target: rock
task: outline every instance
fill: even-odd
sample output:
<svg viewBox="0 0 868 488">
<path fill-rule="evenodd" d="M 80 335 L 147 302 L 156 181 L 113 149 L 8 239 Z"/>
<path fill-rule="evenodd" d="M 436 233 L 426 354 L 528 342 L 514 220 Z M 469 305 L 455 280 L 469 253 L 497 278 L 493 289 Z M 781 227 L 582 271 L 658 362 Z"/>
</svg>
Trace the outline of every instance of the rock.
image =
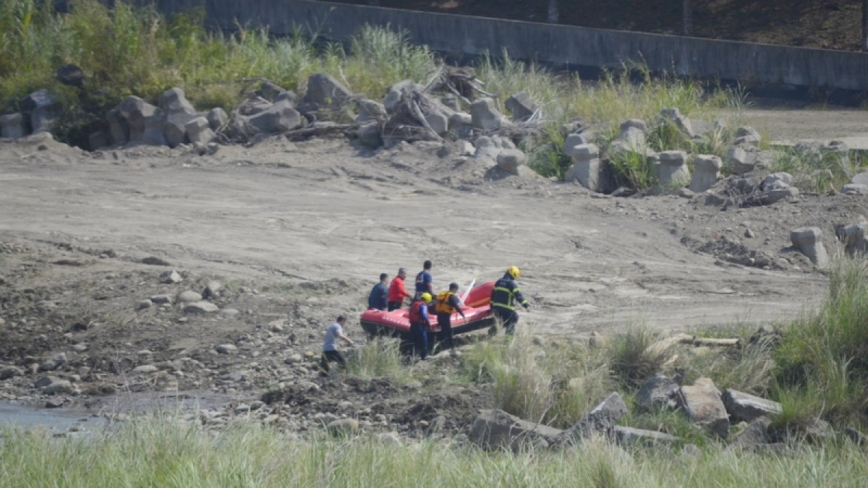
<svg viewBox="0 0 868 488">
<path fill-rule="evenodd" d="M 566 138 L 563 147 L 563 151 L 566 156 L 572 158 L 577 154 L 584 155 L 585 148 L 579 148 L 579 146 L 585 146 L 593 143 L 593 133 L 587 132 L 569 134 Z M 576 152 L 577 148 L 579 152 Z"/>
<path fill-rule="evenodd" d="M 295 353 L 286 358 L 284 362 L 287 364 L 294 364 L 299 363 L 303 361 L 303 357 L 301 354 Z"/>
<path fill-rule="evenodd" d="M 738 128 L 735 137 L 735 145 L 744 145 L 757 147 L 761 141 L 761 137 L 758 131 L 749 126 Z"/>
<path fill-rule="evenodd" d="M 120 145 L 125 144 L 129 141 L 130 129 L 125 119 L 120 114 L 120 113 L 117 107 L 106 114 L 106 120 L 109 126 L 109 131 L 111 144 Z"/>
<path fill-rule="evenodd" d="M 161 294 L 159 295 L 154 295 L 149 298 L 152 303 L 157 304 L 172 304 L 174 301 L 174 296 L 167 294 Z"/>
<path fill-rule="evenodd" d="M 537 106 L 530 97 L 528 93 L 523 91 L 510 96 L 505 102 L 505 106 L 510 112 L 514 121 L 524 121 L 529 119 L 537 111 Z"/>
<path fill-rule="evenodd" d="M 547 447 L 561 434 L 561 430 L 536 423 L 522 420 L 501 410 L 482 410 L 472 423 L 469 437 L 472 442 L 483 449 L 496 450 L 507 448 L 517 451 L 525 444 Z"/>
<path fill-rule="evenodd" d="M 628 446 L 639 445 L 648 446 L 652 446 L 664 444 L 672 444 L 681 440 L 680 438 L 660 432 L 634 428 L 615 425 L 613 429 L 615 440 L 619 445 Z"/>
<path fill-rule="evenodd" d="M 619 393 L 615 392 L 608 396 L 590 412 L 578 422 L 558 436 L 556 440 L 556 444 L 561 445 L 568 443 L 575 443 L 580 441 L 584 438 L 594 434 L 609 436 L 613 435 L 613 429 L 617 423 L 628 411 L 627 406 Z"/>
<path fill-rule="evenodd" d="M 636 394 L 636 404 L 642 410 L 652 412 L 661 409 L 674 410 L 677 406 L 677 398 L 679 390 L 679 385 L 673 380 L 660 374 L 657 374 L 645 383 Z"/>
<path fill-rule="evenodd" d="M 56 79 L 61 83 L 68 86 L 82 87 L 84 82 L 84 74 L 82 69 L 78 66 L 74 64 L 67 64 L 60 67 L 56 72 Z"/>
<path fill-rule="evenodd" d="M 43 388 L 53 383 L 54 382 L 59 381 L 59 378 L 52 376 L 43 376 L 37 380 L 34 384 L 34 388 Z"/>
<path fill-rule="evenodd" d="M 136 310 L 142 310 L 150 308 L 153 304 L 153 302 L 149 299 L 145 299 L 138 302 L 137 303 L 135 307 Z"/>
<path fill-rule="evenodd" d="M 388 114 L 383 104 L 367 99 L 360 99 L 356 101 L 357 110 L 359 114 L 356 118 L 356 122 L 360 123 L 373 120 L 387 119 Z"/>
<path fill-rule="evenodd" d="M 661 110 L 660 115 L 662 118 L 672 123 L 683 133 L 688 137 L 693 138 L 695 135 L 692 124 L 689 118 L 681 113 L 678 108 L 666 108 Z"/>
<path fill-rule="evenodd" d="M 711 188 L 717 181 L 720 175 L 720 170 L 722 166 L 722 161 L 717 156 L 707 155 L 697 155 L 694 159 L 694 171 L 689 188 L 692 192 L 701 193 Z"/>
<path fill-rule="evenodd" d="M 289 131 L 297 128 L 301 126 L 301 115 L 286 101 L 282 101 L 274 104 L 262 112 L 252 116 L 248 120 L 250 124 L 264 134 L 270 134 Z"/>
<path fill-rule="evenodd" d="M 388 88 L 383 100 L 383 105 L 388 114 L 392 114 L 400 102 L 403 90 L 423 92 L 424 88 L 410 80 L 403 80 L 392 85 Z"/>
<path fill-rule="evenodd" d="M 660 188 L 669 188 L 675 186 L 684 186 L 692 179 L 687 164 L 687 154 L 683 151 L 665 151 L 658 154 L 658 161 L 656 165 Z"/>
<path fill-rule="evenodd" d="M 159 369 L 154 365 L 143 365 L 135 368 L 131 371 L 135 374 L 148 374 L 157 372 Z"/>
<path fill-rule="evenodd" d="M 758 160 L 758 153 L 753 151 L 749 152 L 745 151 L 742 147 L 734 146 L 728 151 L 724 165 L 725 168 L 731 173 L 737 175 L 742 175 L 753 171 Z"/>
<path fill-rule="evenodd" d="M 724 390 L 722 401 L 729 415 L 734 419 L 738 421 L 742 421 L 751 422 L 760 417 L 778 414 L 782 411 L 780 403 L 758 397 L 731 389 Z"/>
<path fill-rule="evenodd" d="M 120 103 L 116 109 L 118 114 L 125 122 L 128 129 L 128 134 L 129 142 L 142 142 L 145 131 L 145 120 L 155 115 L 159 111 L 158 107 L 154 106 L 135 96 L 129 96 Z"/>
<path fill-rule="evenodd" d="M 167 284 L 174 284 L 179 283 L 182 279 L 181 275 L 175 270 L 167 271 L 161 273 L 159 279 L 160 283 Z"/>
<path fill-rule="evenodd" d="M 158 97 L 158 107 L 168 113 L 181 113 L 194 114 L 196 111 L 192 104 L 187 100 L 184 91 L 180 88 L 175 87 L 165 91 Z"/>
<path fill-rule="evenodd" d="M 42 392 L 47 395 L 64 394 L 70 394 L 74 393 L 74 389 L 71 383 L 66 380 L 54 379 L 51 383 L 46 386 L 42 388 Z"/>
<path fill-rule="evenodd" d="M 379 122 L 373 121 L 371 122 L 365 123 L 359 126 L 356 133 L 360 143 L 367 147 L 375 149 L 383 145 L 383 141 Z"/>
<path fill-rule="evenodd" d="M 0 137 L 16 139 L 23 137 L 28 134 L 25 118 L 21 113 L 14 113 L 0 116 Z"/>
<path fill-rule="evenodd" d="M 201 301 L 203 297 L 198 293 L 194 291 L 190 290 L 185 290 L 187 291 L 181 292 L 178 296 L 178 300 L 183 303 L 189 303 Z"/>
<path fill-rule="evenodd" d="M 213 280 L 208 282 L 208 283 L 203 291 L 202 296 L 207 299 L 217 297 L 220 289 L 222 289 L 222 283 Z"/>
<path fill-rule="evenodd" d="M 206 118 L 212 130 L 216 131 L 224 126 L 229 122 L 229 118 L 226 112 L 221 107 L 217 107 L 212 109 L 207 113 Z"/>
<path fill-rule="evenodd" d="M 22 376 L 24 371 L 14 366 L 6 366 L 0 370 L 0 380 L 5 380 L 17 376 Z"/>
<path fill-rule="evenodd" d="M 480 98 L 473 102 L 470 107 L 470 111 L 472 120 L 472 125 L 474 128 L 486 131 L 500 129 L 504 124 L 505 117 L 499 112 L 493 99 L 487 98 Z"/>
<path fill-rule="evenodd" d="M 860 195 L 864 195 L 868 194 L 868 185 L 862 184 L 857 184 L 852 183 L 842 186 L 841 193 L 845 194 Z"/>
<path fill-rule="evenodd" d="M 570 151 L 573 163 L 569 170 L 565 173 L 564 182 L 573 182 L 577 181 L 586 188 L 592 191 L 599 192 L 603 191 L 602 183 L 604 179 L 602 173 L 602 165 L 599 156 L 599 148 L 593 144 L 587 144 L 573 146 Z"/>
<path fill-rule="evenodd" d="M 472 127 L 472 117 L 470 114 L 463 112 L 457 112 L 450 115 L 449 120 L 449 128 L 452 130 L 459 131 L 459 132 L 468 127 Z"/>
<path fill-rule="evenodd" d="M 249 412 L 251 409 L 249 405 L 245 404 L 239 404 L 234 408 L 234 412 L 237 414 L 241 414 Z"/>
<path fill-rule="evenodd" d="M 615 157 L 630 153 L 636 153 L 643 156 L 650 156 L 655 153 L 648 147 L 646 135 L 647 133 L 647 125 L 642 119 L 631 119 L 624 122 L 620 125 L 620 134 L 613 140 L 609 150 L 610 156 Z"/>
<path fill-rule="evenodd" d="M 589 346 L 599 348 L 609 345 L 611 342 L 611 338 L 607 337 L 596 331 L 592 331 L 590 335 L 589 340 Z"/>
<path fill-rule="evenodd" d="M 710 432 L 722 438 L 726 438 L 729 432 L 729 422 L 728 415 L 719 393 L 712 380 L 706 377 L 701 377 L 691 386 L 681 386 L 680 391 L 680 402 L 690 420 Z"/>
<path fill-rule="evenodd" d="M 21 107 L 24 114 L 29 117 L 31 133 L 50 132 L 59 119 L 59 114 L 61 107 L 57 97 L 47 89 L 40 89 L 26 96 L 21 102 Z"/>
<path fill-rule="evenodd" d="M 315 73 L 308 78 L 307 89 L 304 100 L 307 103 L 334 108 L 341 106 L 348 102 L 353 96 L 352 92 L 331 75 L 324 73 Z"/>
<path fill-rule="evenodd" d="M 867 171 L 856 174 L 851 180 L 851 183 L 856 184 L 868 185 L 868 171 Z"/>
<path fill-rule="evenodd" d="M 53 371 L 57 369 L 67 361 L 66 353 L 59 353 L 54 356 L 48 360 L 42 363 L 39 367 L 39 371 Z"/>
<path fill-rule="evenodd" d="M 449 119 L 446 115 L 439 113 L 433 113 L 425 115 L 425 119 L 434 132 L 441 136 L 445 135 L 449 129 Z"/>
<path fill-rule="evenodd" d="M 204 144 L 206 145 L 214 139 L 216 135 L 211 128 L 210 124 L 205 117 L 198 117 L 191 120 L 185 124 L 186 138 L 193 144 Z"/>
<path fill-rule="evenodd" d="M 275 83 L 269 80 L 262 80 L 259 89 L 255 93 L 259 96 L 266 100 L 274 101 L 280 96 L 287 91 Z"/>
<path fill-rule="evenodd" d="M 764 179 L 760 185 L 763 190 L 786 188 L 792 185 L 794 180 L 791 174 L 784 172 L 778 172 L 769 175 Z"/>
<path fill-rule="evenodd" d="M 786 187 L 784 188 L 778 188 L 767 190 L 765 192 L 766 197 L 769 203 L 772 204 L 776 203 L 782 200 L 789 200 L 798 196 L 800 192 L 799 192 L 798 188 L 792 187 Z"/>
<path fill-rule="evenodd" d="M 835 228 L 837 238 L 844 244 L 846 253 L 851 256 L 861 256 L 868 253 L 868 239 L 865 238 L 868 233 L 868 223 L 861 223 L 859 224 L 852 224 L 844 226 L 839 226 Z"/>
<path fill-rule="evenodd" d="M 359 424 L 357 420 L 348 418 L 348 419 L 333 420 L 327 424 L 326 428 L 329 433 L 336 436 L 348 436 L 354 434 L 359 431 Z"/>
<path fill-rule="evenodd" d="M 165 129 L 166 115 L 158 108 L 153 115 L 144 118 L 144 131 L 140 142 L 144 144 L 158 146 L 168 145 L 165 135 Z"/>
<path fill-rule="evenodd" d="M 83 343 L 79 343 L 72 346 L 73 351 L 80 353 L 85 352 L 89 349 L 88 345 Z"/>
<path fill-rule="evenodd" d="M 237 347 L 235 345 L 231 344 L 221 344 L 223 345 L 219 345 L 215 346 L 215 349 L 218 353 L 223 354 L 231 354 L 236 352 L 237 351 Z"/>
<path fill-rule="evenodd" d="M 67 399 L 60 397 L 62 398 L 53 398 L 46 400 L 45 408 L 49 409 L 58 408 L 62 407 L 65 403 Z"/>
<path fill-rule="evenodd" d="M 110 133 L 103 129 L 98 130 L 93 132 L 88 136 L 88 149 L 91 151 L 95 151 L 102 148 L 109 146 L 111 143 L 111 138 Z"/>
<path fill-rule="evenodd" d="M 518 168 L 526 162 L 526 155 L 521 150 L 515 149 L 506 149 L 499 152 L 496 159 L 498 167 L 511 174 L 518 174 Z"/>
<path fill-rule="evenodd" d="M 765 417 L 757 417 L 751 421 L 749 425 L 736 436 L 730 443 L 730 447 L 746 449 L 751 449 L 761 445 L 770 443 L 771 439 L 768 431 L 771 421 Z"/>
<path fill-rule="evenodd" d="M 790 238 L 793 246 L 810 259 L 813 264 L 819 268 L 824 269 L 828 267 L 830 263 L 829 257 L 822 242 L 822 231 L 817 227 L 804 227 L 791 231 Z"/>
<path fill-rule="evenodd" d="M 200 301 L 187 304 L 183 309 L 184 312 L 190 314 L 205 314 L 219 311 L 219 307 L 211 302 L 204 301 Z"/>
</svg>

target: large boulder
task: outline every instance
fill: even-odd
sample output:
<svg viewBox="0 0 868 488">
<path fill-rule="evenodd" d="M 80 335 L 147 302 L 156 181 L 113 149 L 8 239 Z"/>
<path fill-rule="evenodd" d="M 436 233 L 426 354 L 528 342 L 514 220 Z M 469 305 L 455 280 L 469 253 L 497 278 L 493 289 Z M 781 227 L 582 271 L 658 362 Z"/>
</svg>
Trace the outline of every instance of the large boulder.
<svg viewBox="0 0 868 488">
<path fill-rule="evenodd" d="M 46 89 L 42 89 L 28 95 L 22 100 L 21 105 L 22 111 L 29 117 L 32 133 L 49 132 L 59 120 L 59 115 L 61 107 L 56 95 Z"/>
<path fill-rule="evenodd" d="M 370 121 L 360 125 L 356 132 L 357 137 L 360 143 L 370 148 L 375 149 L 383 145 L 381 130 L 379 123 L 375 121 Z"/>
<path fill-rule="evenodd" d="M 177 113 L 181 113 L 194 114 L 196 111 L 192 104 L 187 100 L 184 91 L 180 88 L 175 87 L 165 91 L 159 96 L 157 106 L 165 112 L 170 114 Z"/>
<path fill-rule="evenodd" d="M 514 121 L 524 121 L 529 119 L 538 110 L 537 106 L 527 92 L 523 91 L 510 96 L 505 102 L 505 106 L 510 112 Z"/>
<path fill-rule="evenodd" d="M 210 142 L 214 139 L 215 135 L 208 121 L 205 117 L 196 117 L 185 125 L 185 130 L 187 138 L 192 144 L 206 144 Z"/>
<path fill-rule="evenodd" d="M 407 91 L 416 91 L 421 93 L 425 88 L 417 84 L 410 80 L 402 80 L 402 81 L 394 84 L 389 87 L 386 94 L 383 99 L 383 105 L 388 114 L 393 114 L 402 98 L 402 92 Z"/>
<path fill-rule="evenodd" d="M 720 170 L 722 166 L 722 162 L 719 157 L 711 155 L 697 155 L 694 159 L 694 171 L 689 188 L 692 192 L 699 193 L 704 192 L 712 187 L 717 181 L 720 175 Z"/>
<path fill-rule="evenodd" d="M 498 167 L 509 173 L 517 175 L 519 174 L 519 167 L 525 163 L 526 159 L 526 155 L 521 150 L 515 149 L 505 149 L 497 154 L 496 159 Z"/>
<path fill-rule="evenodd" d="M 679 108 L 666 108 L 661 110 L 660 115 L 661 118 L 671 123 L 687 136 L 691 138 L 695 136 L 695 133 L 690 119 L 685 115 L 681 114 Z"/>
<path fill-rule="evenodd" d="M 494 100 L 487 98 L 480 98 L 472 103 L 470 109 L 472 124 L 474 128 L 486 131 L 499 129 L 505 125 L 505 117 L 497 108 Z"/>
<path fill-rule="evenodd" d="M 129 142 L 138 142 L 142 141 L 145 130 L 145 120 L 153 116 L 158 113 L 159 108 L 146 102 L 141 98 L 134 96 L 130 96 L 123 100 L 116 108 L 118 116 L 124 120 L 129 131 L 128 136 Z"/>
<path fill-rule="evenodd" d="M 724 163 L 724 167 L 733 174 L 742 175 L 753 171 L 758 161 L 759 152 L 753 150 L 747 151 L 743 148 L 738 146 L 733 146 L 728 152 Z"/>
<path fill-rule="evenodd" d="M 331 75 L 324 73 L 314 73 L 308 78 L 307 89 L 304 100 L 306 104 L 311 104 L 322 107 L 328 107 L 332 108 L 342 106 L 350 100 L 353 96 L 352 92 Z"/>
<path fill-rule="evenodd" d="M 301 115 L 293 108 L 289 102 L 285 101 L 275 103 L 266 110 L 249 118 L 249 123 L 261 132 L 267 134 L 283 132 L 295 129 L 302 125 Z"/>
<path fill-rule="evenodd" d="M 645 383 L 636 394 L 636 404 L 641 410 L 648 411 L 655 411 L 661 409 L 673 410 L 677 407 L 677 398 L 680 387 L 675 381 L 661 374 L 656 374 Z"/>
<path fill-rule="evenodd" d="M 554 442 L 558 445 L 578 442 L 592 435 L 602 435 L 610 437 L 615 434 L 613 430 L 618 421 L 628 412 L 628 407 L 619 393 L 615 392 L 608 396 L 577 423 L 557 436 Z"/>
<path fill-rule="evenodd" d="M 206 118 L 212 130 L 217 131 L 228 123 L 229 119 L 228 114 L 221 107 L 217 107 L 212 109 L 207 113 Z"/>
<path fill-rule="evenodd" d="M 868 227 L 868 223 L 860 223 L 856 224 L 844 225 L 836 227 L 836 235 L 845 247 L 845 251 L 851 256 L 862 256 L 868 253 Z"/>
<path fill-rule="evenodd" d="M 517 450 L 527 444 L 536 446 L 547 447 L 561 434 L 561 430 L 536 423 L 526 421 L 500 410 L 482 410 L 472 423 L 469 437 L 472 442 L 485 449 L 502 449 L 506 448 Z"/>
<path fill-rule="evenodd" d="M 16 139 L 27 135 L 27 126 L 24 116 L 20 113 L 14 113 L 0 116 L 0 137 Z"/>
<path fill-rule="evenodd" d="M 577 181 L 586 188 L 592 191 L 598 192 L 602 191 L 601 185 L 603 181 L 602 173 L 603 167 L 599 155 L 599 148 L 593 144 L 586 144 L 582 145 L 577 145 L 570 148 L 570 153 L 573 163 L 564 175 L 564 182 L 573 182 Z"/>
<path fill-rule="evenodd" d="M 687 163 L 687 153 L 683 151 L 666 151 L 659 153 L 656 166 L 658 177 L 659 187 L 666 188 L 674 186 L 683 186 L 690 182 L 691 176 Z"/>
<path fill-rule="evenodd" d="M 737 421 L 742 421 L 751 422 L 761 417 L 770 416 L 781 413 L 782 407 L 780 403 L 769 400 L 735 390 L 727 389 L 723 395 L 723 402 L 727 411 L 732 418 Z"/>
<path fill-rule="evenodd" d="M 804 227 L 793 230 L 790 235 L 790 238 L 794 248 L 798 249 L 801 253 L 808 257 L 813 264 L 819 268 L 823 269 L 828 267 L 830 262 L 829 258 L 822 241 L 822 230 L 818 227 Z"/>
<path fill-rule="evenodd" d="M 680 401 L 689 419 L 696 424 L 704 428 L 709 432 L 725 439 L 729 432 L 729 420 L 727 411 L 720 397 L 720 393 L 710 378 L 701 377 L 691 386 L 681 386 L 680 391 Z"/>
</svg>

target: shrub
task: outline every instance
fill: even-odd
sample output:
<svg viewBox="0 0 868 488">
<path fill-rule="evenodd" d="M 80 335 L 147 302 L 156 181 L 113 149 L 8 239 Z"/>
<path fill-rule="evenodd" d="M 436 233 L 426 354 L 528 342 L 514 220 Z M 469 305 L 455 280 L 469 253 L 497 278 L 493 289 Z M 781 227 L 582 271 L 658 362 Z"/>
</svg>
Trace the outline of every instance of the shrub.
<svg viewBox="0 0 868 488">
<path fill-rule="evenodd" d="M 647 327 L 633 325 L 625 333 L 616 337 L 611 344 L 609 353 L 612 370 L 617 378 L 628 387 L 639 387 L 649 378 L 658 372 L 667 357 L 659 351 L 655 351 L 649 348 L 659 338 Z"/>
</svg>

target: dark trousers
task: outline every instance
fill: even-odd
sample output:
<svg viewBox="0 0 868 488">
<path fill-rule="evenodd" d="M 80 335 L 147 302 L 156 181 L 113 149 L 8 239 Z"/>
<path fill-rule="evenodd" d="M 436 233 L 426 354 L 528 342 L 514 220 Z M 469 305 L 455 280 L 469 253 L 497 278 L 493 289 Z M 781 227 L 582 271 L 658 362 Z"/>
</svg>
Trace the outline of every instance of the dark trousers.
<svg viewBox="0 0 868 488">
<path fill-rule="evenodd" d="M 442 345 L 443 348 L 454 348 L 454 336 L 451 324 L 451 314 L 441 313 L 437 315 L 438 325 L 440 326 L 441 330 L 438 336 L 438 339 Z"/>
<path fill-rule="evenodd" d="M 346 368 L 346 362 L 342 354 L 338 351 L 323 351 L 321 358 L 320 365 L 323 370 L 327 372 L 330 370 L 329 362 L 337 362 L 341 368 Z"/>
<path fill-rule="evenodd" d="M 410 331 L 410 337 L 413 344 L 413 355 L 419 355 L 423 360 L 427 358 L 428 349 L 428 339 L 424 324 L 415 323 L 417 324 L 411 324 Z"/>
<path fill-rule="evenodd" d="M 519 320 L 519 315 L 515 310 L 511 310 L 500 307 L 493 307 L 495 317 L 500 320 L 507 335 L 513 335 L 515 331 L 515 326 Z"/>
<path fill-rule="evenodd" d="M 402 302 L 397 302 L 389 301 L 388 304 L 388 311 L 390 312 L 401 308 L 402 306 Z"/>
</svg>

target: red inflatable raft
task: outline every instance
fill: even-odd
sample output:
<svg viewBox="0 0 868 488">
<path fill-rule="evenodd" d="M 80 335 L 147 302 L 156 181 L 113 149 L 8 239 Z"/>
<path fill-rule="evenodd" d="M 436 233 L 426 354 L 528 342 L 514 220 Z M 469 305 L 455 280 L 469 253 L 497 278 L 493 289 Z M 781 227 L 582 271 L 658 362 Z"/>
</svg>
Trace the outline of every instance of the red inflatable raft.
<svg viewBox="0 0 868 488">
<path fill-rule="evenodd" d="M 456 313 L 452 314 L 451 321 L 454 333 L 458 334 L 488 327 L 494 324 L 494 317 L 489 305 L 494 282 L 487 282 L 471 288 L 464 301 L 463 311 L 467 319 Z M 408 336 L 410 327 L 409 320 L 409 311 L 406 307 L 390 312 L 371 309 L 364 312 L 361 317 L 361 326 L 370 335 Z M 433 309 L 434 302 L 432 301 L 429 310 L 430 319 L 435 332 L 440 330 Z"/>
</svg>

